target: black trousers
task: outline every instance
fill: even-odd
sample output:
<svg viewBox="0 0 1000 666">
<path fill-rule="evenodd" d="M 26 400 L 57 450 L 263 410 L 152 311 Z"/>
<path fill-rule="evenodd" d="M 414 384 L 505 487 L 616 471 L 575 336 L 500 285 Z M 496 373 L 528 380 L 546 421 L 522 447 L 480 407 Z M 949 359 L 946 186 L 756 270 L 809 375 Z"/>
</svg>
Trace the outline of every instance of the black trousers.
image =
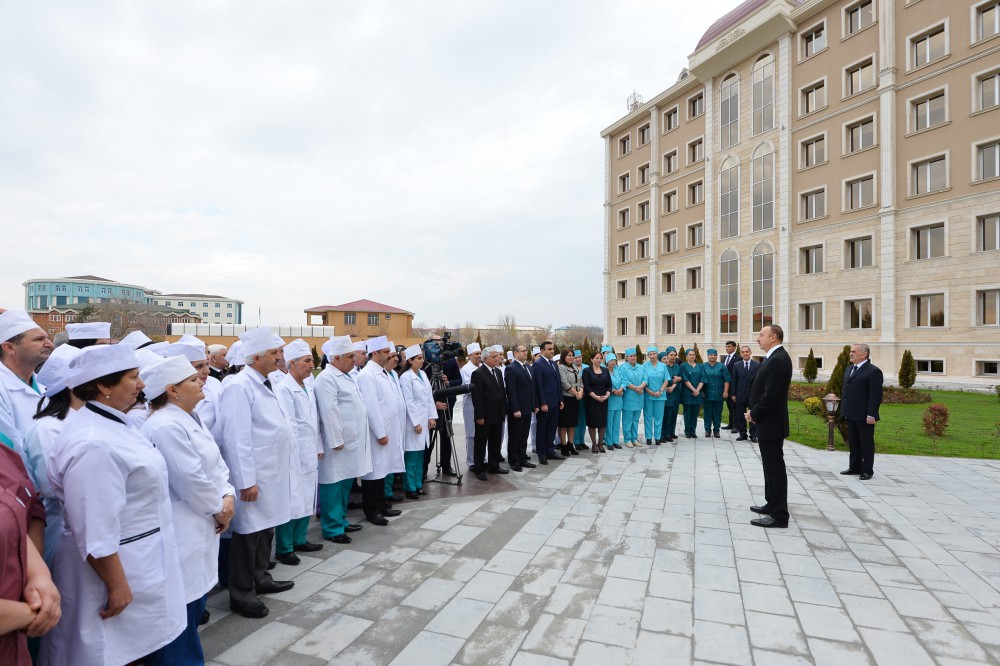
<svg viewBox="0 0 1000 666">
<path fill-rule="evenodd" d="M 364 513 L 367 519 L 371 519 L 382 514 L 383 511 L 391 507 L 385 497 L 384 476 L 383 478 L 372 480 L 361 479 L 362 493 L 362 504 Z"/>
<path fill-rule="evenodd" d="M 726 399 L 727 415 L 727 424 L 731 429 L 735 429 L 735 423 L 734 419 L 738 418 L 733 414 L 736 409 L 735 404 L 735 400 L 732 396 Z"/>
<path fill-rule="evenodd" d="M 508 459 L 511 465 L 521 465 L 527 461 L 527 446 L 530 429 L 531 419 L 531 413 L 530 412 L 521 412 L 522 416 L 518 419 L 512 415 L 508 416 L 507 426 L 508 440 Z"/>
<path fill-rule="evenodd" d="M 557 404 L 555 407 L 549 406 L 549 412 L 539 411 L 536 416 L 536 429 L 535 450 L 540 459 L 545 459 L 555 452 L 555 438 L 558 420 L 560 411 Z"/>
<path fill-rule="evenodd" d="M 736 402 L 734 420 L 729 422 L 733 425 L 734 430 L 738 430 L 740 436 L 747 436 L 747 427 L 748 425 L 745 418 L 745 413 L 748 407 L 746 400 L 741 402 Z M 749 431 L 751 435 L 755 435 L 756 431 L 756 425 L 752 423 L 749 426 Z"/>
<path fill-rule="evenodd" d="M 503 431 L 503 422 L 482 425 L 476 424 L 474 444 L 474 459 L 477 469 L 484 471 L 499 467 L 500 462 Z"/>
<path fill-rule="evenodd" d="M 228 586 L 231 603 L 248 604 L 258 600 L 256 592 L 257 587 L 272 583 L 273 579 L 267 568 L 269 563 L 274 533 L 274 529 L 271 528 L 248 534 L 233 533 L 229 548 Z"/>
<path fill-rule="evenodd" d="M 849 469 L 858 472 L 872 474 L 875 448 L 874 437 L 875 425 L 863 421 L 848 419 L 848 442 L 850 451 L 849 462 Z"/>
<path fill-rule="evenodd" d="M 770 514 L 775 520 L 787 522 L 789 518 L 787 503 L 787 479 L 785 463 L 783 457 L 783 439 L 768 439 L 760 438 L 759 445 L 764 475 L 765 489 L 765 506 Z"/>
</svg>

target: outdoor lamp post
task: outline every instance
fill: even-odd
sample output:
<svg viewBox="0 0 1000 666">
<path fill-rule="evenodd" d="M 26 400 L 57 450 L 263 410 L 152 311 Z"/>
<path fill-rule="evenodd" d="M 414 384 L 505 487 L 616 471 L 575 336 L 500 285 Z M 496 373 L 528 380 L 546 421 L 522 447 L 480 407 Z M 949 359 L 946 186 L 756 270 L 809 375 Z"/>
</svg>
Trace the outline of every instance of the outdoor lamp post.
<svg viewBox="0 0 1000 666">
<path fill-rule="evenodd" d="M 827 451 L 834 451 L 834 434 L 835 416 L 841 400 L 837 395 L 830 393 L 823 398 L 827 414 L 828 426 L 828 436 Z"/>
</svg>

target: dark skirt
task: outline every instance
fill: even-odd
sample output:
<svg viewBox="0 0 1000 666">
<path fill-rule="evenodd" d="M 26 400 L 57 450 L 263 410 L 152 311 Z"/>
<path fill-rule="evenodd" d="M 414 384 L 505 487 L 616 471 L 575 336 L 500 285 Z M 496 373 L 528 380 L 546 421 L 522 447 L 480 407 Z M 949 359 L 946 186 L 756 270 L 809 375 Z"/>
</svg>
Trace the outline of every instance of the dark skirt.
<svg viewBox="0 0 1000 666">
<path fill-rule="evenodd" d="M 576 428 L 578 424 L 579 414 L 579 401 L 569 396 L 562 396 L 563 404 L 563 409 L 559 411 L 558 426 L 561 428 Z"/>
<path fill-rule="evenodd" d="M 607 402 L 599 402 L 589 397 L 585 398 L 586 420 L 587 426 L 591 428 L 605 428 L 607 425 L 608 411 L 608 406 Z"/>
</svg>

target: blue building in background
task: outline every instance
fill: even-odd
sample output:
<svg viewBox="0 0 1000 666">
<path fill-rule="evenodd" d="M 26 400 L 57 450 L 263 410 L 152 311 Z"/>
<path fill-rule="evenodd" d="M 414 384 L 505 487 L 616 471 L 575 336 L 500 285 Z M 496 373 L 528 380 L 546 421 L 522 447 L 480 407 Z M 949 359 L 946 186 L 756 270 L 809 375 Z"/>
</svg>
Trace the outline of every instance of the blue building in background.
<svg viewBox="0 0 1000 666">
<path fill-rule="evenodd" d="M 25 309 L 30 312 L 46 312 L 53 308 L 62 308 L 72 306 L 82 307 L 88 304 L 94 304 L 106 301 L 128 301 L 146 304 L 153 304 L 151 293 L 157 293 L 142 286 L 118 282 L 91 275 L 69 277 L 33 279 L 23 283 L 25 290 Z"/>
</svg>

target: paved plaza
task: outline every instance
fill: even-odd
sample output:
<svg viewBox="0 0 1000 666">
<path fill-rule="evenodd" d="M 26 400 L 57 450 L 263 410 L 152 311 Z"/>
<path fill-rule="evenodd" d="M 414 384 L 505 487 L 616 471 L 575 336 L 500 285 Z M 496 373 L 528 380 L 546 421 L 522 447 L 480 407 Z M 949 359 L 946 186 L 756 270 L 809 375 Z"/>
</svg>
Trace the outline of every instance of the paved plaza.
<svg viewBox="0 0 1000 666">
<path fill-rule="evenodd" d="M 264 598 L 272 611 L 264 621 L 230 615 L 225 591 L 210 597 L 211 623 L 201 631 L 207 658 L 214 664 L 403 664 L 601 664 L 723 663 L 728 664 L 1000 664 L 1000 462 L 878 455 L 874 480 L 840 476 L 848 457 L 786 442 L 791 523 L 787 530 L 767 530 L 749 525 L 751 504 L 762 503 L 763 479 L 757 447 L 725 433 L 721 440 L 701 439 L 600 455 L 589 453 L 491 481 L 489 494 L 476 494 L 478 481 L 469 475 L 460 489 L 429 483 L 427 498 L 398 505 L 404 512 L 387 527 L 365 526 L 348 547 L 325 542 L 324 550 L 295 567 L 277 566 L 275 579 L 295 579 L 295 589 Z M 320 540 L 315 520 L 310 539 Z"/>
</svg>

